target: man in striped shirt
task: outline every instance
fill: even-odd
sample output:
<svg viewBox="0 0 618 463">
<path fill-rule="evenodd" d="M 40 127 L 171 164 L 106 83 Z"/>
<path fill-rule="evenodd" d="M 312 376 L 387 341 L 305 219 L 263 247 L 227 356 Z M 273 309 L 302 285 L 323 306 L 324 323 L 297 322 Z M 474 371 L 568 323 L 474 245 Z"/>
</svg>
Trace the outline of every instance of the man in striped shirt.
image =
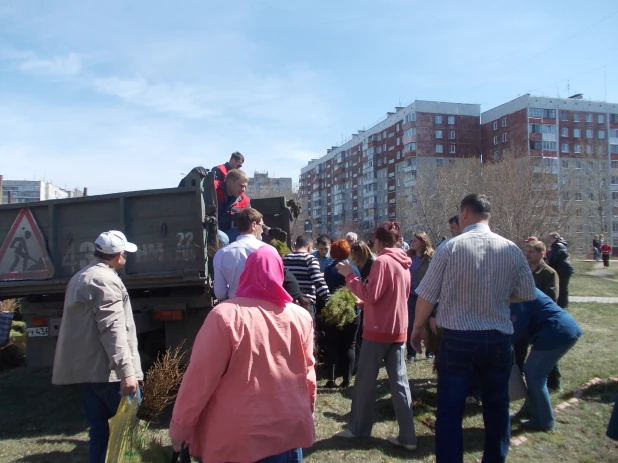
<svg viewBox="0 0 618 463">
<path fill-rule="evenodd" d="M 513 332 L 509 303 L 536 299 L 534 280 L 529 266 L 521 250 L 512 242 L 492 232 L 489 227 L 490 203 L 485 195 L 470 194 L 463 199 L 460 206 L 459 223 L 463 233 L 442 244 L 436 252 L 425 276 L 416 291 L 418 295 L 415 322 L 411 338 L 412 345 L 420 352 L 420 342 L 424 325 L 436 302 L 440 303 L 436 319 L 437 325 L 443 329 L 438 366 L 438 392 L 436 434 L 436 463 L 463 463 L 463 440 L 462 423 L 465 401 L 473 375 L 479 374 L 485 431 L 484 462 L 505 462 L 508 451 L 510 434 L 509 405 L 509 381 L 512 364 L 511 336 Z"/>
<path fill-rule="evenodd" d="M 317 258 L 311 254 L 312 250 L 312 239 L 306 235 L 300 235 L 295 242 L 295 251 L 287 255 L 283 258 L 284 266 L 287 269 L 295 276 L 301 289 L 304 294 L 315 306 L 316 302 L 316 294 L 324 303 L 330 298 L 330 293 L 322 274 Z M 315 309 L 312 309 L 312 315 L 315 315 Z"/>
</svg>

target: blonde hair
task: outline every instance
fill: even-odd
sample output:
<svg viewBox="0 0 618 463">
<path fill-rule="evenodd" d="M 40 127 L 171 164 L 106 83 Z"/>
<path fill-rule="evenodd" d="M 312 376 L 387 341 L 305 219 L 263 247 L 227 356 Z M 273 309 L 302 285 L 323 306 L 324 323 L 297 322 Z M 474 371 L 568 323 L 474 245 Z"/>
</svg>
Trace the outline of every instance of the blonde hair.
<svg viewBox="0 0 618 463">
<path fill-rule="evenodd" d="M 362 240 L 356 242 L 352 244 L 351 249 L 351 254 L 353 262 L 358 268 L 364 266 L 371 257 L 375 257 L 368 245 Z"/>
<path fill-rule="evenodd" d="M 239 169 L 233 169 L 229 170 L 225 178 L 224 182 L 231 181 L 238 182 L 243 181 L 248 182 L 248 178 L 247 174 L 243 171 Z"/>
<path fill-rule="evenodd" d="M 420 257 L 426 257 L 426 256 L 430 257 L 433 255 L 434 251 L 431 241 L 427 233 L 423 232 L 415 232 L 413 235 L 414 237 L 423 242 L 425 247 L 423 255 Z M 416 255 L 416 253 L 411 246 L 407 254 L 411 257 Z"/>
</svg>

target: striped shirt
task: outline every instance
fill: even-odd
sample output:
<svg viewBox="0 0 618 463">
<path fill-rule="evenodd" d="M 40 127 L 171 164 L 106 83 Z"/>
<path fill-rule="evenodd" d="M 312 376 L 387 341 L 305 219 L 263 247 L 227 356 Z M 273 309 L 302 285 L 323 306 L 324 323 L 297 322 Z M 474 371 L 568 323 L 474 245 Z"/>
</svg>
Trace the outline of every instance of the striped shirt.
<svg viewBox="0 0 618 463">
<path fill-rule="evenodd" d="M 440 300 L 436 319 L 437 325 L 447 329 L 464 331 L 497 330 L 506 334 L 513 334 L 513 328 L 510 318 L 509 301 L 512 295 L 525 301 L 536 299 L 534 280 L 529 266 L 522 251 L 512 242 L 490 231 L 489 225 L 478 223 L 466 227 L 463 233 L 438 247 L 426 274 L 416 291 L 419 296 L 434 304 Z"/>
<path fill-rule="evenodd" d="M 330 293 L 323 276 L 317 258 L 310 254 L 305 252 L 297 252 L 286 255 L 283 259 L 284 265 L 296 278 L 301 290 L 305 296 L 315 303 L 316 301 L 316 294 L 325 301 L 330 297 Z"/>
</svg>

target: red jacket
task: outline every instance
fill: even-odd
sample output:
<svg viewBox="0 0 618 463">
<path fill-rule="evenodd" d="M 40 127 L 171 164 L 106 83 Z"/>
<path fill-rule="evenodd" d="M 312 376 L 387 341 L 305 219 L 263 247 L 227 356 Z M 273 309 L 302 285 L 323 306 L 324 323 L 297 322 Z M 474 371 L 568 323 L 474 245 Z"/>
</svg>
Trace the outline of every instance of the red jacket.
<svg viewBox="0 0 618 463">
<path fill-rule="evenodd" d="M 229 196 L 226 191 L 224 182 L 218 183 L 216 191 L 218 207 L 218 229 L 225 232 L 233 227 L 234 217 L 236 213 L 247 207 L 250 207 L 250 198 L 243 193 L 239 196 L 235 198 Z"/>
<path fill-rule="evenodd" d="M 612 252 L 612 248 L 609 244 L 605 243 L 600 249 L 603 255 L 604 254 L 611 254 Z"/>
<path fill-rule="evenodd" d="M 405 342 L 407 338 L 408 322 L 408 312 L 407 301 L 409 296 L 411 283 L 410 268 L 411 260 L 401 248 L 385 248 L 371 266 L 367 284 L 363 284 L 354 273 L 350 273 L 346 278 L 347 285 L 355 295 L 363 301 L 363 339 L 375 342 L 392 343 Z"/>
<path fill-rule="evenodd" d="M 229 170 L 231 170 L 231 167 L 228 161 L 225 164 L 219 165 L 215 167 L 212 169 L 215 174 L 215 180 L 218 182 L 223 182 Z"/>
</svg>

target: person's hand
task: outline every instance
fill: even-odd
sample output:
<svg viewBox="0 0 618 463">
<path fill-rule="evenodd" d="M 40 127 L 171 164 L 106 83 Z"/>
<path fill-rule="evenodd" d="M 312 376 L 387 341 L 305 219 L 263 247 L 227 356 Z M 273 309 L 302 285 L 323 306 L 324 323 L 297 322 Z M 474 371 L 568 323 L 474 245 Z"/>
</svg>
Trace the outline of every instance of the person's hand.
<svg viewBox="0 0 618 463">
<path fill-rule="evenodd" d="M 138 381 L 135 376 L 127 376 L 129 377 L 122 378 L 120 386 L 121 388 L 121 392 L 122 396 L 134 396 L 137 392 L 139 386 Z"/>
<path fill-rule="evenodd" d="M 429 325 L 431 330 L 434 335 L 437 335 L 437 329 L 436 318 L 434 317 L 430 317 L 429 320 Z"/>
<path fill-rule="evenodd" d="M 181 452 L 183 447 L 185 447 L 185 445 L 184 441 L 179 440 L 171 439 L 172 445 L 174 452 Z"/>
<path fill-rule="evenodd" d="M 421 342 L 423 338 L 423 335 L 425 331 L 423 326 L 417 327 L 415 326 L 412 331 L 410 338 L 410 343 L 415 351 L 420 354 L 422 353 L 422 349 Z"/>
<path fill-rule="evenodd" d="M 337 267 L 338 271 L 341 275 L 345 277 L 349 274 L 353 272 L 353 269 L 351 265 L 348 261 L 342 261 L 337 264 Z"/>
</svg>

